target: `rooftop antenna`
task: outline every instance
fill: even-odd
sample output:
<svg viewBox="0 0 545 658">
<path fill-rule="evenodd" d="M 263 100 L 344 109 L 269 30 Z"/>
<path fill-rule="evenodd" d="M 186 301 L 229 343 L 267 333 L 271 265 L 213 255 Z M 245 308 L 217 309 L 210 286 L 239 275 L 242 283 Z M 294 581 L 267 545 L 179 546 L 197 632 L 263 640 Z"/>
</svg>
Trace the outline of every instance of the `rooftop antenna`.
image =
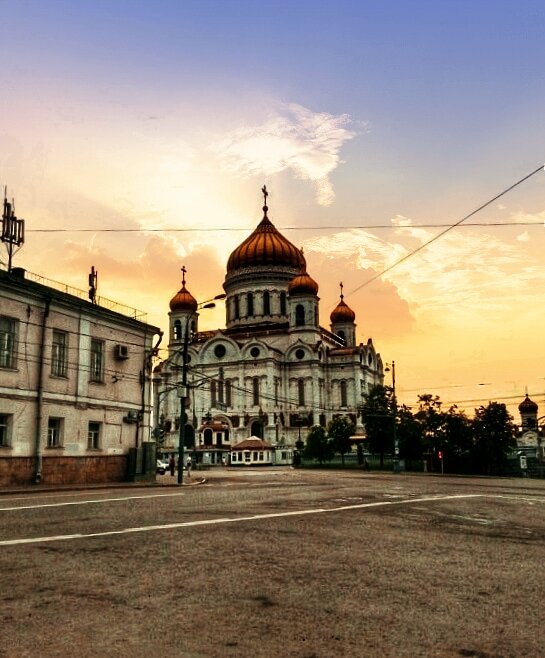
<svg viewBox="0 0 545 658">
<path fill-rule="evenodd" d="M 18 219 L 15 214 L 14 206 L 14 202 L 8 202 L 7 197 L 7 185 L 4 188 L 4 195 L 2 221 L 2 229 L 0 239 L 6 246 L 8 254 L 8 272 L 12 272 L 12 264 L 13 256 L 24 243 L 24 219 Z"/>
<path fill-rule="evenodd" d="M 89 287 L 89 291 L 88 295 L 91 303 L 96 304 L 96 296 L 98 284 L 98 271 L 95 270 L 94 266 L 92 266 L 88 278 Z"/>
</svg>

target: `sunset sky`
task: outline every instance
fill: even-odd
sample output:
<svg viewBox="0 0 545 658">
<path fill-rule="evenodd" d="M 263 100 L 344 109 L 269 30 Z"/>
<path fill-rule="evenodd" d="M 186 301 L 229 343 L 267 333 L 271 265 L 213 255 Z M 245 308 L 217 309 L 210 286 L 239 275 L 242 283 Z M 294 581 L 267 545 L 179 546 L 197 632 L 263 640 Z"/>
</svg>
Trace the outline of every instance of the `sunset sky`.
<svg viewBox="0 0 545 658">
<path fill-rule="evenodd" d="M 147 311 L 149 322 L 167 328 L 168 302 L 180 287 L 182 264 L 188 268 L 188 289 L 201 301 L 221 292 L 228 255 L 262 219 L 260 187 L 267 184 L 270 219 L 287 238 L 304 250 L 310 275 L 320 284 L 321 322 L 327 327 L 343 281 L 346 301 L 356 312 L 358 342 L 371 338 L 386 363 L 395 360 L 398 400 L 414 406 L 418 393 L 433 393 L 471 413 L 488 400 L 505 401 L 513 414 L 526 389 L 545 414 L 544 268 L 545 172 L 539 172 L 478 214 L 370 283 L 371 279 L 545 162 L 545 5 L 542 0 L 294 0 L 262 2 L 246 0 L 78 0 L 0 0 L 0 182 L 15 200 L 17 215 L 26 219 L 26 242 L 14 265 L 84 289 L 91 264 L 99 270 L 99 294 Z M 201 313 L 200 328 L 224 327 L 224 307 Z"/>
</svg>

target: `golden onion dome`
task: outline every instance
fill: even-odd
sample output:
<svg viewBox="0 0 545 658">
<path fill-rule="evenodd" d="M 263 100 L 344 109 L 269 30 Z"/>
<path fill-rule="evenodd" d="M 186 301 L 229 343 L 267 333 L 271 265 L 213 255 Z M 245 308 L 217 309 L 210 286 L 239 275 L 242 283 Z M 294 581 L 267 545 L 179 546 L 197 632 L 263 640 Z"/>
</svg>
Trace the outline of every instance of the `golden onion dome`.
<svg viewBox="0 0 545 658">
<path fill-rule="evenodd" d="M 288 288 L 288 292 L 291 296 L 308 294 L 313 295 L 317 295 L 319 287 L 316 281 L 313 280 L 308 274 L 304 268 L 290 281 Z"/>
<path fill-rule="evenodd" d="M 525 399 L 520 403 L 518 408 L 520 412 L 535 413 L 538 411 L 538 405 L 533 401 L 529 397 L 527 393 Z"/>
<path fill-rule="evenodd" d="M 263 218 L 252 234 L 241 243 L 231 254 L 228 260 L 227 269 L 228 274 L 236 270 L 249 267 L 264 266 L 285 266 L 298 269 L 305 267 L 306 263 L 302 252 L 278 231 L 267 216 L 268 207 L 265 202 L 263 208 L 264 214 Z M 267 193 L 265 185 L 262 190 L 266 200 Z"/>
<path fill-rule="evenodd" d="M 170 307 L 171 311 L 189 311 L 194 312 L 197 310 L 198 304 L 196 300 L 187 289 L 185 285 L 185 277 L 186 269 L 184 265 L 181 269 L 183 274 L 182 287 L 170 301 Z"/>
<path fill-rule="evenodd" d="M 330 320 L 332 324 L 346 322 L 354 322 L 355 318 L 355 314 L 353 310 L 344 302 L 344 296 L 342 292 L 343 286 L 342 281 L 340 284 L 341 291 L 339 304 L 335 308 L 332 312 L 330 316 Z"/>
</svg>

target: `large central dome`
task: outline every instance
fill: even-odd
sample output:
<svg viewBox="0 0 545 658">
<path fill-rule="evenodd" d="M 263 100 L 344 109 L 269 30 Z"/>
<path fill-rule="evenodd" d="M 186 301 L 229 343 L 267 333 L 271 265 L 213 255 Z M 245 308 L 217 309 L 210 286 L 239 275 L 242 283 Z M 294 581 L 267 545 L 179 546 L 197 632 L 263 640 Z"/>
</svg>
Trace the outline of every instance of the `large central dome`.
<svg viewBox="0 0 545 658">
<path fill-rule="evenodd" d="M 251 235 L 242 242 L 230 255 L 227 265 L 227 274 L 242 268 L 265 266 L 286 266 L 298 270 L 305 267 L 306 263 L 302 252 L 281 234 L 267 217 L 268 206 L 263 205 L 264 217 Z"/>
</svg>

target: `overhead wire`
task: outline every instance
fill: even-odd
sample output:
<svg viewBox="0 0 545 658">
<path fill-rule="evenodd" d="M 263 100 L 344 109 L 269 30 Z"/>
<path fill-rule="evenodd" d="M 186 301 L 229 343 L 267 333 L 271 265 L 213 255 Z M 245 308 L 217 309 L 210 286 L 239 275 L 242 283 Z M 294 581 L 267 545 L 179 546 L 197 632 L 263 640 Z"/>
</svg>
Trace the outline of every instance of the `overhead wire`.
<svg viewBox="0 0 545 658">
<path fill-rule="evenodd" d="M 364 282 L 349 292 L 347 296 L 353 294 L 381 277 L 417 254 L 458 226 L 496 201 L 539 172 L 545 169 L 543 164 L 502 191 L 456 222 L 450 225 L 430 239 L 423 243 L 389 266 L 368 279 Z"/>
<path fill-rule="evenodd" d="M 247 227 L 199 227 L 131 228 L 48 228 L 26 229 L 26 233 L 194 233 L 229 232 L 246 232 L 251 229 Z M 396 224 L 391 224 L 327 225 L 278 226 L 278 230 L 285 231 L 350 230 L 368 230 L 389 229 L 396 230 L 405 226 Z M 544 226 L 544 221 L 506 221 L 504 222 L 480 222 L 464 223 L 465 227 Z M 412 223 L 409 228 L 453 228 L 459 224 L 454 225 L 442 223 L 426 223 L 416 224 Z"/>
</svg>

